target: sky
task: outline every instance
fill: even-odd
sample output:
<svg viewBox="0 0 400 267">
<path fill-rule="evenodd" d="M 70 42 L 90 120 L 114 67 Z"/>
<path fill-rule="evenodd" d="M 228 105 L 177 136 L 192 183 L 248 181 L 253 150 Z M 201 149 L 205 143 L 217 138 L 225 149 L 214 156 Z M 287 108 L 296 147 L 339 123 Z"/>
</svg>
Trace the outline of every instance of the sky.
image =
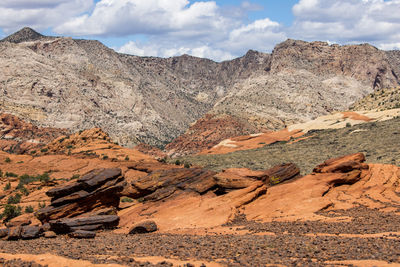
<svg viewBox="0 0 400 267">
<path fill-rule="evenodd" d="M 251 49 L 263 52 L 271 52 L 275 45 L 289 38 L 310 41 L 325 41 L 330 43 L 347 44 L 369 43 L 384 50 L 400 49 L 400 0 L 213 0 L 88 0 L 0 0 L 0 39 L 26 26 L 30 27 L 44 34 L 98 40 L 117 51 L 123 53 L 145 56 L 169 57 L 187 54 L 219 61 L 227 60 L 242 56 Z"/>
</svg>

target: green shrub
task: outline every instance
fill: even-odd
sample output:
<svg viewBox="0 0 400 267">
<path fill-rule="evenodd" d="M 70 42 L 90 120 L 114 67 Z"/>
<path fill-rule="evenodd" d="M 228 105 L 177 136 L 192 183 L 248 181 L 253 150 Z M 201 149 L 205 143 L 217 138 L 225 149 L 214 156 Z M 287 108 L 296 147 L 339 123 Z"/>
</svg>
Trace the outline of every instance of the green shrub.
<svg viewBox="0 0 400 267">
<path fill-rule="evenodd" d="M 12 172 L 6 172 L 5 176 L 8 177 L 18 177 L 18 175 Z"/>
<path fill-rule="evenodd" d="M 109 158 L 107 155 L 104 155 L 103 158 L 103 160 L 105 160 Z"/>
<path fill-rule="evenodd" d="M 33 207 L 29 205 L 30 206 L 25 207 L 25 213 L 33 213 L 34 212 L 34 208 Z"/>
<path fill-rule="evenodd" d="M 49 181 L 50 179 L 49 175 L 47 172 L 43 173 L 43 174 L 35 176 L 31 176 L 27 174 L 21 175 L 19 178 L 19 183 L 17 187 L 19 189 L 23 187 L 23 186 L 32 182 L 39 181 L 43 183 L 45 183 Z"/>
<path fill-rule="evenodd" d="M 13 218 L 18 217 L 20 214 L 21 216 L 21 208 L 22 207 L 13 205 L 7 204 L 6 204 L 4 208 L 4 210 L 2 214 L 0 214 L 0 218 L 7 222 Z"/>
<path fill-rule="evenodd" d="M 46 148 L 42 148 L 44 149 L 39 150 L 44 153 L 48 152 L 48 149 Z"/>
<path fill-rule="evenodd" d="M 131 198 L 127 197 L 123 197 L 121 200 L 121 202 L 125 202 L 132 203 L 134 200 Z"/>
<path fill-rule="evenodd" d="M 0 177 L 3 177 L 3 173 L 1 169 L 0 172 Z"/>
<path fill-rule="evenodd" d="M 125 161 L 129 161 L 129 156 L 126 156 L 125 159 Z"/>
<path fill-rule="evenodd" d="M 61 138 L 60 140 L 59 138 L 59 143 L 62 143 L 65 139 L 66 138 Z"/>
<path fill-rule="evenodd" d="M 21 199 L 21 194 L 17 193 L 17 194 L 14 195 L 16 196 L 10 196 L 7 201 L 7 204 L 16 204 L 20 203 Z"/>
<path fill-rule="evenodd" d="M 33 150 L 29 153 L 34 154 L 36 153 L 36 150 Z"/>
<path fill-rule="evenodd" d="M 187 163 L 184 164 L 184 168 L 190 168 L 191 167 L 190 163 L 185 162 Z"/>
<path fill-rule="evenodd" d="M 157 159 L 160 163 L 166 163 L 167 161 L 166 157 Z"/>
<path fill-rule="evenodd" d="M 6 157 L 5 161 L 6 163 L 10 163 L 11 161 L 12 160 L 8 157 Z"/>
<path fill-rule="evenodd" d="M 79 174 L 75 174 L 70 178 L 73 179 L 79 179 L 80 177 L 80 175 Z"/>
<path fill-rule="evenodd" d="M 74 148 L 73 147 L 73 145 L 69 145 L 65 148 L 70 149 Z"/>
<path fill-rule="evenodd" d="M 23 187 L 19 188 L 20 191 L 23 195 L 28 196 L 30 192 L 29 191 L 25 186 L 21 186 Z"/>
<path fill-rule="evenodd" d="M 181 163 L 179 159 L 178 158 L 175 162 L 175 165 L 180 165 Z"/>
<path fill-rule="evenodd" d="M 352 126 L 351 123 L 347 122 L 346 125 L 346 127 L 351 127 Z"/>
<path fill-rule="evenodd" d="M 38 204 L 40 205 L 38 205 L 40 209 L 43 208 L 47 207 L 46 206 L 45 202 L 41 203 Z"/>
<path fill-rule="evenodd" d="M 9 182 L 4 186 L 3 190 L 4 188 L 4 191 L 10 190 L 11 188 L 11 183 Z"/>
</svg>

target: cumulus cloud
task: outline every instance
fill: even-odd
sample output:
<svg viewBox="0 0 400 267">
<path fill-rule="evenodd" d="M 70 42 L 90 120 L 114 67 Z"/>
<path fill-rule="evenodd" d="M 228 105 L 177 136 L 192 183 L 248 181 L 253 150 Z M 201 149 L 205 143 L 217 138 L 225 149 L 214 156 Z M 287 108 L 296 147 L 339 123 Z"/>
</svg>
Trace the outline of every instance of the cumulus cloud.
<svg viewBox="0 0 400 267">
<path fill-rule="evenodd" d="M 383 48 L 395 47 L 399 41 L 400 23 L 400 17 L 397 11 L 400 11 L 400 1 L 396 0 L 391 0 L 387 1 L 381 0 L 343 0 L 339 1 L 325 0 L 301 0 L 293 8 L 293 12 L 295 16 L 295 21 L 292 27 L 289 31 L 290 35 L 300 39 L 317 40 L 333 40 L 342 43 L 358 43 L 369 42 Z"/>
<path fill-rule="evenodd" d="M 172 1 L 160 0 L 102 0 L 96 4 L 92 13 L 72 18 L 64 24 L 57 27 L 54 30 L 59 33 L 77 35 L 120 36 L 139 34 L 173 34 L 185 37 L 198 36 L 223 31 L 232 21 L 218 13 L 219 9 L 216 3 L 212 1 L 202 2 L 197 2 L 190 4 L 188 0 L 176 0 Z"/>
<path fill-rule="evenodd" d="M 4 32 L 9 33 L 19 29 L 24 26 L 29 26 L 39 30 L 51 28 L 64 23 L 70 18 L 81 14 L 88 11 L 93 5 L 93 0 L 1 0 L 0 5 L 0 27 Z"/>
</svg>

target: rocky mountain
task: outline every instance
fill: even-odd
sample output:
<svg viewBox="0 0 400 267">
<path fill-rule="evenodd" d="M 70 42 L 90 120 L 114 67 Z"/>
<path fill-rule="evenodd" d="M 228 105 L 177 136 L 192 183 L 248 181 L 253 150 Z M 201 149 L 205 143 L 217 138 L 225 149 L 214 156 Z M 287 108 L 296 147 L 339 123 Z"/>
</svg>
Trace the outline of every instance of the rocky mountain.
<svg viewBox="0 0 400 267">
<path fill-rule="evenodd" d="M 311 43 L 289 40 L 277 46 L 271 54 L 250 51 L 241 58 L 219 63 L 186 55 L 168 58 L 142 57 L 120 54 L 96 41 L 42 36 L 28 27 L 0 41 L 0 110 L 19 116 L 41 126 L 69 129 L 73 131 L 95 127 L 101 128 L 122 145 L 131 146 L 141 142 L 162 147 L 186 131 L 191 124 L 208 113 L 213 116 L 228 115 L 238 121 L 245 121 L 249 126 L 240 135 L 263 130 L 281 128 L 290 123 L 302 121 L 336 110 L 346 109 L 352 104 L 374 90 L 399 84 L 400 73 L 399 54 L 381 51 L 369 45 L 341 46 L 318 42 Z"/>
</svg>

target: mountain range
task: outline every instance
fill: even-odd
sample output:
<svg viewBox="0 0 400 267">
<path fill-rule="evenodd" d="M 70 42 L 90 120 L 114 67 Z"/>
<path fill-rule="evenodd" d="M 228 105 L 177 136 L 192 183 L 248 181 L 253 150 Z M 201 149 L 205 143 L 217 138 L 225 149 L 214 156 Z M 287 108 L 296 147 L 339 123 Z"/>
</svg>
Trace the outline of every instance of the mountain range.
<svg viewBox="0 0 400 267">
<path fill-rule="evenodd" d="M 170 142 L 169 148 L 176 153 L 185 153 L 181 145 L 176 145 L 177 140 L 189 142 L 195 135 L 202 134 L 204 143 L 211 146 L 225 138 L 226 129 L 238 135 L 283 128 L 294 123 L 303 122 L 334 111 L 346 110 L 353 104 L 374 91 L 398 86 L 400 82 L 400 51 L 382 51 L 368 44 L 339 46 L 321 42 L 307 42 L 290 39 L 276 46 L 272 53 L 263 53 L 250 50 L 245 56 L 230 61 L 218 62 L 186 55 L 168 58 L 142 57 L 118 53 L 97 41 L 44 36 L 29 28 L 25 28 L 1 40 L 0 45 L 0 95 L 0 111 L 18 116 L 39 126 L 63 128 L 73 131 L 98 127 L 109 133 L 112 139 L 122 145 L 132 147 L 141 142 L 163 148 Z M 219 128 L 220 135 L 212 135 L 214 124 L 207 121 L 221 119 L 227 122 Z M 202 127 L 196 129 L 196 121 L 202 122 Z"/>
</svg>

